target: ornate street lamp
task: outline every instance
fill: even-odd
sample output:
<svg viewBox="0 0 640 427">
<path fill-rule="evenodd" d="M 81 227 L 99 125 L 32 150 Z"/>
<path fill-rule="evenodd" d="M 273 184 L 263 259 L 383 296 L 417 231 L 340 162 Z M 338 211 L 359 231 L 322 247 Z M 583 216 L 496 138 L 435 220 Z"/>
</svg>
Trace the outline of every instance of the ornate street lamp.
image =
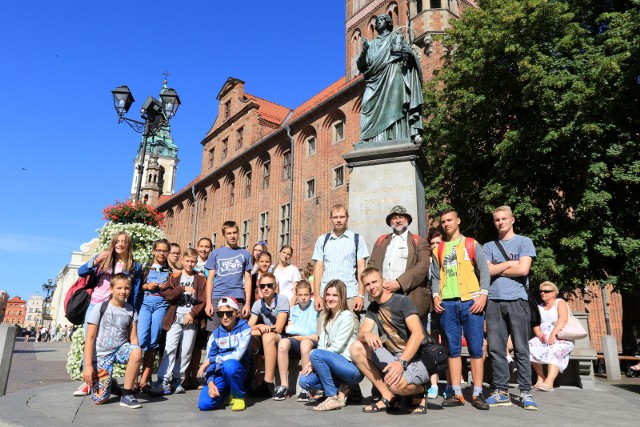
<svg viewBox="0 0 640 427">
<path fill-rule="evenodd" d="M 173 88 L 164 89 L 160 95 L 161 101 L 151 96 L 146 99 L 141 109 L 141 116 L 144 121 L 135 120 L 124 116 L 129 110 L 134 101 L 134 99 L 128 87 L 124 85 L 118 87 L 112 91 L 114 102 L 114 107 L 118 115 L 118 123 L 125 122 L 133 129 L 137 132 L 143 134 L 143 143 L 139 163 L 137 167 L 138 171 L 138 179 L 135 197 L 135 201 L 139 202 L 144 168 L 144 161 L 146 154 L 146 145 L 148 137 L 153 136 L 163 127 L 168 125 L 170 119 L 174 117 L 181 103 L 177 93 Z"/>
</svg>

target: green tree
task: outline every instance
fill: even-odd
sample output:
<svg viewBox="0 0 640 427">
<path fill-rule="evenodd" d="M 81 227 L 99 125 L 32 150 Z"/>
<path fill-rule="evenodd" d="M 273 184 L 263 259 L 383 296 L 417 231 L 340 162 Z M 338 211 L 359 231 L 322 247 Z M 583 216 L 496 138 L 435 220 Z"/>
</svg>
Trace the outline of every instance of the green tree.
<svg viewBox="0 0 640 427">
<path fill-rule="evenodd" d="M 427 204 L 432 212 L 449 205 L 459 208 L 468 233 L 484 241 L 497 238 L 490 214 L 498 205 L 508 204 L 515 210 L 517 231 L 531 237 L 539 251 L 534 267 L 534 283 L 551 279 L 568 290 L 592 280 L 616 285 L 620 291 L 637 290 L 640 259 L 640 27 L 639 0 L 616 1 L 520 0 L 483 0 L 478 9 L 467 9 L 442 39 L 447 52 L 442 69 L 425 90 L 426 143 L 425 151 L 431 166 L 428 178 L 432 184 L 426 192 Z"/>
</svg>

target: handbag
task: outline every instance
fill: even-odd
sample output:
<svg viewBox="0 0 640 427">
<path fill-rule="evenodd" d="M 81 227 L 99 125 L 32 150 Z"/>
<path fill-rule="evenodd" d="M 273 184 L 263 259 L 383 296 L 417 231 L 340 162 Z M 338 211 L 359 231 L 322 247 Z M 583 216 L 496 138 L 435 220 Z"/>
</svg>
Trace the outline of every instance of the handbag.
<svg viewBox="0 0 640 427">
<path fill-rule="evenodd" d="M 587 337 L 588 333 L 587 332 L 579 321 L 579 320 L 574 317 L 570 309 L 567 304 L 569 312 L 567 324 L 556 334 L 557 338 L 564 340 L 571 340 L 569 341 L 579 340 Z"/>
<path fill-rule="evenodd" d="M 541 322 L 541 315 L 538 307 L 538 303 L 534 296 L 532 295 L 530 287 L 525 286 L 526 280 L 523 284 L 527 293 L 529 309 L 530 317 L 530 325 L 533 329 L 533 327 L 540 326 Z M 506 262 L 510 260 L 504 248 L 501 244 L 499 240 L 495 240 L 494 242 L 502 255 Z"/>
<path fill-rule="evenodd" d="M 419 354 L 418 356 L 426 368 L 429 375 L 437 373 L 441 376 L 443 376 L 448 365 L 448 355 L 443 345 L 439 343 L 423 328 L 425 338 L 419 350 Z"/>
</svg>

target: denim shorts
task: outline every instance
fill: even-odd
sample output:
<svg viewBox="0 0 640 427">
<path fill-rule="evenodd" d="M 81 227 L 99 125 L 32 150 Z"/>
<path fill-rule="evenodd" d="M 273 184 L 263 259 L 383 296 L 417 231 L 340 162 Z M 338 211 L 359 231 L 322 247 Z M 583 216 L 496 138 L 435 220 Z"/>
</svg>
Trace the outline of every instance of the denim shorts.
<svg viewBox="0 0 640 427">
<path fill-rule="evenodd" d="M 462 334 L 466 339 L 470 357 L 475 359 L 482 358 L 483 354 L 484 324 L 484 313 L 474 314 L 470 313 L 470 309 L 475 300 L 463 301 L 459 299 L 442 300 L 442 307 L 445 309 L 440 318 L 440 326 L 446 337 L 448 344 L 449 357 L 452 358 L 460 357 L 462 346 Z"/>
</svg>

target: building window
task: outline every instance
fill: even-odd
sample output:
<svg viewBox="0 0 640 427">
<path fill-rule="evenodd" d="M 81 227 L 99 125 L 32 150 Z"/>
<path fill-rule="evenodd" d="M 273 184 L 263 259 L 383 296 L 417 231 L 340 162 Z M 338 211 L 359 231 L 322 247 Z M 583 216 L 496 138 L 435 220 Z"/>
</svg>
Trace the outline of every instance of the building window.
<svg viewBox="0 0 640 427">
<path fill-rule="evenodd" d="M 291 176 L 291 153 L 290 151 L 286 151 L 283 155 L 283 180 L 288 180 Z"/>
<path fill-rule="evenodd" d="M 224 139 L 222 142 L 222 146 L 221 159 L 226 159 L 227 155 L 228 145 L 228 139 Z"/>
<path fill-rule="evenodd" d="M 268 242 L 269 228 L 268 221 L 269 223 L 269 213 L 268 211 L 260 214 L 260 241 L 263 241 Z"/>
<path fill-rule="evenodd" d="M 191 224 L 193 223 L 193 215 L 195 211 L 195 203 L 191 202 L 189 206 L 188 213 L 189 211 L 189 220 L 188 218 L 189 224 Z"/>
<path fill-rule="evenodd" d="M 206 196 L 201 200 L 202 207 L 201 208 L 201 218 L 206 218 L 207 203 L 208 199 Z"/>
<path fill-rule="evenodd" d="M 245 176 L 244 196 L 247 198 L 251 196 L 251 172 L 247 172 Z"/>
<path fill-rule="evenodd" d="M 306 141 L 306 155 L 309 156 L 314 155 L 316 152 L 316 137 L 314 136 L 310 136 Z"/>
<path fill-rule="evenodd" d="M 341 121 L 337 121 L 333 126 L 333 143 L 336 143 L 343 140 L 344 138 L 344 123 Z"/>
<path fill-rule="evenodd" d="M 311 179 L 306 182 L 306 192 L 305 194 L 307 199 L 309 199 L 315 197 L 315 179 Z"/>
<path fill-rule="evenodd" d="M 269 188 L 270 168 L 270 161 L 266 161 L 263 165 L 263 177 L 262 188 L 265 189 Z"/>
<path fill-rule="evenodd" d="M 343 185 L 344 183 L 344 166 L 341 166 L 334 169 L 333 170 L 333 187 L 336 188 Z"/>
<path fill-rule="evenodd" d="M 242 246 L 245 250 L 250 244 L 250 220 L 244 220 L 243 223 L 242 245 Z"/>
<path fill-rule="evenodd" d="M 240 149 L 243 145 L 243 140 L 244 128 L 242 127 L 236 131 L 237 148 Z"/>
<path fill-rule="evenodd" d="M 441 0 L 431 0 L 431 8 L 434 9 L 438 9 L 442 8 Z"/>
<path fill-rule="evenodd" d="M 235 202 L 235 180 L 231 180 L 229 185 L 230 187 L 230 205 L 233 206 Z"/>
<path fill-rule="evenodd" d="M 290 230 L 289 226 L 290 222 L 290 205 L 288 204 L 280 206 L 279 238 L 279 247 L 290 244 L 290 239 L 289 234 Z"/>
<path fill-rule="evenodd" d="M 211 148 L 208 152 L 208 161 L 207 166 L 208 168 L 212 168 L 214 163 L 215 148 Z"/>
<path fill-rule="evenodd" d="M 211 239 L 212 241 L 212 250 L 214 250 L 216 249 L 217 233 L 218 232 L 214 232 L 212 235 Z"/>
<path fill-rule="evenodd" d="M 231 110 L 230 106 L 231 102 L 230 100 L 224 103 L 224 119 L 226 120 L 230 118 L 231 114 Z"/>
<path fill-rule="evenodd" d="M 168 227 L 169 231 L 172 231 L 173 229 L 174 221 L 174 217 L 173 215 L 169 215 L 168 218 Z"/>
</svg>

